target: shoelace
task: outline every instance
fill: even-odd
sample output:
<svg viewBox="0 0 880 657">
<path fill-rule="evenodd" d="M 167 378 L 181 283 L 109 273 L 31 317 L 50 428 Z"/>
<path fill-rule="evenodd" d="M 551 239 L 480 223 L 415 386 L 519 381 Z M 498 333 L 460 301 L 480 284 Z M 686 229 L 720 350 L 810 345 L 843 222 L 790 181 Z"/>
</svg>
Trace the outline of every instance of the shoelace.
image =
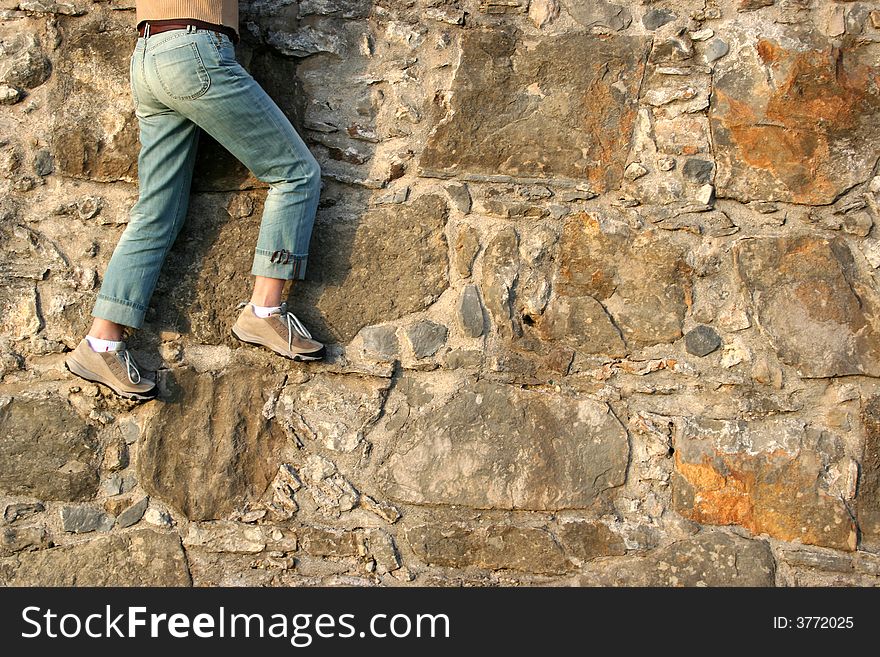
<svg viewBox="0 0 880 657">
<path fill-rule="evenodd" d="M 288 329 L 288 349 L 291 349 L 293 330 L 295 330 L 302 337 L 306 339 L 311 339 L 312 337 L 310 333 L 296 316 L 292 313 L 287 311 L 287 304 L 282 302 L 281 307 L 280 316 L 285 319 Z"/>
<path fill-rule="evenodd" d="M 131 357 L 127 349 L 124 349 L 117 353 L 117 356 L 121 358 L 125 365 L 127 374 L 130 382 L 136 385 L 141 382 L 141 375 L 134 361 Z M 132 374 L 133 374 L 137 376 L 136 381 Z"/>
</svg>

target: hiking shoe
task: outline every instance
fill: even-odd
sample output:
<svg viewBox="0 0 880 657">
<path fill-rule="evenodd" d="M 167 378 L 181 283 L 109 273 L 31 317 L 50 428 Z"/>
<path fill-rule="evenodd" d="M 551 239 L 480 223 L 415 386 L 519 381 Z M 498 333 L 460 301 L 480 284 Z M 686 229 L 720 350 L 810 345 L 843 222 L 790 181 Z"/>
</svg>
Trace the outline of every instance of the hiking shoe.
<svg viewBox="0 0 880 657">
<path fill-rule="evenodd" d="M 137 365 L 123 343 L 122 348 L 116 351 L 95 352 L 84 338 L 72 353 L 66 357 L 65 364 L 68 370 L 81 378 L 107 386 L 120 396 L 136 400 L 148 400 L 156 397 L 158 389 L 154 382 L 141 376 Z"/>
<path fill-rule="evenodd" d="M 297 317 L 288 311 L 286 303 L 282 303 L 280 310 L 263 319 L 254 313 L 252 303 L 247 303 L 232 328 L 232 334 L 241 341 L 252 344 L 264 346 L 281 355 L 297 361 L 309 361 L 322 359 L 326 352 L 325 346 L 315 340 Z"/>
</svg>

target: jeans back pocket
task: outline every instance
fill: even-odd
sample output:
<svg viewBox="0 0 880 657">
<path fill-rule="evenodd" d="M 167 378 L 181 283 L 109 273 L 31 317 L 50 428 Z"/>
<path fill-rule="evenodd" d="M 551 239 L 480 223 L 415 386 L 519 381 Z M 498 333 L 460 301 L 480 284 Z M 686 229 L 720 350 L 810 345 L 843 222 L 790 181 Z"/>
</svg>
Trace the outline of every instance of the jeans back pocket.
<svg viewBox="0 0 880 657">
<path fill-rule="evenodd" d="M 170 97 L 177 100 L 191 100 L 202 96 L 208 89 L 210 85 L 210 77 L 201 57 L 196 43 L 188 40 L 186 43 L 172 48 L 151 54 L 156 76 L 164 92 Z"/>
</svg>

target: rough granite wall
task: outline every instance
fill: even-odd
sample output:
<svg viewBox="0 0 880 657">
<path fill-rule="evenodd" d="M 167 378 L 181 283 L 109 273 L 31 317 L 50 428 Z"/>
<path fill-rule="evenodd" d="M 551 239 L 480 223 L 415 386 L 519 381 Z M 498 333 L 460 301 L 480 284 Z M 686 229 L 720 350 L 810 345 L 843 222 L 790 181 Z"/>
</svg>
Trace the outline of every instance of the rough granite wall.
<svg viewBox="0 0 880 657">
<path fill-rule="evenodd" d="M 161 278 L 145 328 L 129 340 L 140 361 L 158 372 L 162 399 L 136 406 L 66 373 L 62 359 L 87 330 L 93 297 L 136 195 L 137 126 L 128 89 L 128 61 L 135 39 L 133 1 L 0 0 L 0 509 L 0 580 L 9 584 L 380 585 L 880 585 L 880 214 L 880 2 L 807 0 L 243 0 L 239 59 L 289 114 L 322 164 L 324 185 L 307 280 L 291 293 L 292 308 L 333 350 L 327 363 L 300 365 L 238 343 L 228 333 L 239 301 L 248 298 L 250 261 L 266 187 L 203 135 L 190 215 Z"/>
</svg>

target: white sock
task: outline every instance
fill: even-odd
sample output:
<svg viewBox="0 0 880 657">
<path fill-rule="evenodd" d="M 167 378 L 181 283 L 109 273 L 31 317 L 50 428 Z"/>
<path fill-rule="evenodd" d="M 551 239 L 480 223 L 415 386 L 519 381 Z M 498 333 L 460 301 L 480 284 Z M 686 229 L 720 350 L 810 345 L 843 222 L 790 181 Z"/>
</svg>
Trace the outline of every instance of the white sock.
<svg viewBox="0 0 880 657">
<path fill-rule="evenodd" d="M 254 312 L 257 317 L 264 318 L 268 317 L 271 313 L 276 312 L 280 312 L 281 308 L 280 306 L 274 306 L 270 307 L 266 306 L 258 306 L 254 304 L 251 304 L 253 308 Z"/>
<path fill-rule="evenodd" d="M 86 339 L 93 351 L 97 352 L 118 351 L 124 347 L 124 341 L 114 341 L 99 339 L 87 334 Z"/>
</svg>

